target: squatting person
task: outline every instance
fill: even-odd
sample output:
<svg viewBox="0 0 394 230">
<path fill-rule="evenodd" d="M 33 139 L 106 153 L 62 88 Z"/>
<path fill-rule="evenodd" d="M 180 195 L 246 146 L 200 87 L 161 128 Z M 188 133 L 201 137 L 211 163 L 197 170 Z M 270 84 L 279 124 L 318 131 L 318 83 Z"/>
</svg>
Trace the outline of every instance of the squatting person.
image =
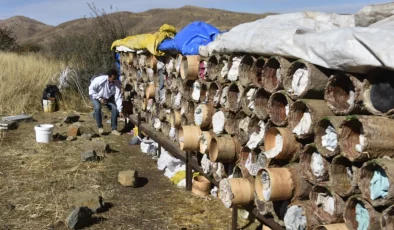
<svg viewBox="0 0 394 230">
<path fill-rule="evenodd" d="M 112 134 L 117 135 L 121 135 L 121 133 L 117 131 L 117 120 L 118 116 L 123 117 L 122 108 L 121 87 L 120 83 L 117 79 L 118 73 L 115 69 L 111 69 L 107 75 L 98 76 L 91 80 L 91 83 L 89 87 L 89 95 L 94 107 L 94 116 L 98 127 L 99 135 L 103 134 L 104 131 L 102 121 L 102 116 L 101 107 L 106 106 L 111 112 L 111 122 Z"/>
</svg>

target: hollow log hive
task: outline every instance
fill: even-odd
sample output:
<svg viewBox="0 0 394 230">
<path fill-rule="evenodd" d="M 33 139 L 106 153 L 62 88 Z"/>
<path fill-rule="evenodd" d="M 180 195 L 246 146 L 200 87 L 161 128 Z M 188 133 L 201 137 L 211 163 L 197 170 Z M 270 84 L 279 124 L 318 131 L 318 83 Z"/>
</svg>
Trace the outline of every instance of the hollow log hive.
<svg viewBox="0 0 394 230">
<path fill-rule="evenodd" d="M 329 70 L 300 60 L 293 60 L 277 56 L 269 57 L 242 54 L 220 55 L 216 54 L 208 58 L 197 56 L 172 56 L 156 57 L 146 53 L 121 53 L 122 93 L 127 104 L 133 101 L 133 113 L 141 112 L 146 122 L 180 145 L 181 149 L 207 155 L 213 164 L 221 164 L 227 171 L 220 177 L 212 169 L 211 176 L 222 181 L 219 196 L 227 207 L 247 205 L 256 205 L 261 215 L 272 217 L 278 223 L 283 226 L 290 222 L 287 218 L 301 218 L 287 209 L 300 210 L 306 221 L 301 229 L 348 229 L 357 229 L 359 225 L 366 224 L 366 229 L 392 229 L 394 221 L 392 213 L 394 202 L 394 163 L 391 159 L 394 155 L 394 122 L 391 111 L 379 111 L 374 100 L 379 100 L 372 93 L 374 84 L 389 77 L 394 77 L 394 72 L 386 71 L 375 78 L 373 73 L 363 76 Z M 386 188 L 376 187 L 380 196 L 372 198 L 371 188 L 377 173 L 386 181 Z M 357 216 L 359 212 L 369 213 L 366 223 L 361 223 Z M 227 169 L 236 166 L 237 172 L 232 179 L 224 178 L 232 174 Z M 158 69 L 155 63 L 161 63 L 162 69 Z"/>
</svg>

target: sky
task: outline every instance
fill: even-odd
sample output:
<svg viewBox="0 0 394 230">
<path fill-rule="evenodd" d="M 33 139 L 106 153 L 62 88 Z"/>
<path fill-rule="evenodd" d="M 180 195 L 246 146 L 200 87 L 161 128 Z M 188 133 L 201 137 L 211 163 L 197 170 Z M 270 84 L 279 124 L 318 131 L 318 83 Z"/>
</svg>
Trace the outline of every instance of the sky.
<svg viewBox="0 0 394 230">
<path fill-rule="evenodd" d="M 121 11 L 142 12 L 154 8 L 178 8 L 187 5 L 191 5 L 209 8 L 215 8 L 240 12 L 257 13 L 274 12 L 283 13 L 303 11 L 318 11 L 334 13 L 355 13 L 366 5 L 386 3 L 393 1 L 375 0 L 197 0 L 102 0 L 4 0 L 0 0 L 0 20 L 19 15 L 25 16 L 42 22 L 54 26 L 67 21 L 79 18 L 90 17 L 90 10 L 87 3 L 94 3 L 97 8 L 104 9 L 109 13 L 111 5 L 114 11 Z"/>
</svg>

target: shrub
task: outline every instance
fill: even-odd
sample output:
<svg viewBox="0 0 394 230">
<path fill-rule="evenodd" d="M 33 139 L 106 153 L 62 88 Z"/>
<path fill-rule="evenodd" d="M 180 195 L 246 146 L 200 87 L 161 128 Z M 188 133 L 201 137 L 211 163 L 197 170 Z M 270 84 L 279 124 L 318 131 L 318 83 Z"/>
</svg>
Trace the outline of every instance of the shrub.
<svg viewBox="0 0 394 230">
<path fill-rule="evenodd" d="M 7 28 L 0 28 L 0 51 L 14 51 L 17 45 L 16 46 L 16 41 L 14 37 L 12 35 L 12 31 Z"/>
<path fill-rule="evenodd" d="M 99 74 L 106 73 L 111 68 L 115 68 L 114 52 L 110 50 L 112 42 L 126 36 L 126 32 L 120 18 L 114 15 L 109 16 L 104 10 L 97 9 L 95 5 L 88 4 L 88 5 L 92 12 L 92 19 L 84 19 L 87 20 L 91 20 L 93 24 L 85 33 L 75 33 L 57 37 L 49 46 L 48 54 L 52 58 L 60 59 L 62 61 L 73 67 L 77 74 L 79 82 L 85 93 L 89 93 L 87 89 L 91 78 Z M 69 83 L 73 86 L 73 81 Z"/>
<path fill-rule="evenodd" d="M 38 111 L 42 111 L 41 101 L 43 90 L 47 84 L 56 83 L 56 79 L 64 67 L 63 63 L 58 61 L 49 59 L 40 54 L 30 53 L 21 55 L 21 54 L 6 52 L 0 52 L 0 103 L 0 115 L 9 115 L 18 114 L 25 112 L 30 114 Z"/>
</svg>

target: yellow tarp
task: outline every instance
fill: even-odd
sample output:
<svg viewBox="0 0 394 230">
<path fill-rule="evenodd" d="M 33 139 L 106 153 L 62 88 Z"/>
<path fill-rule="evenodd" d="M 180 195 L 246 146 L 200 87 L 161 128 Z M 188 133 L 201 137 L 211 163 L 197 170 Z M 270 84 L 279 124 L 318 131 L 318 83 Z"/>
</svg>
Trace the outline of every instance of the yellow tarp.
<svg viewBox="0 0 394 230">
<path fill-rule="evenodd" d="M 157 50 L 158 46 L 162 43 L 162 41 L 168 38 L 176 36 L 176 31 L 175 27 L 167 24 L 165 24 L 160 27 L 160 31 L 153 34 L 144 34 L 126 37 L 126 38 L 115 41 L 111 46 L 111 50 L 119 46 L 125 46 L 131 49 L 138 50 L 146 49 L 152 54 L 156 56 L 163 56 L 165 53 Z"/>
<path fill-rule="evenodd" d="M 177 184 L 182 180 L 186 178 L 186 171 L 180 171 L 176 173 L 170 180 L 171 181 L 175 184 Z M 193 178 L 199 175 L 199 173 L 198 172 L 194 172 L 193 174 Z"/>
</svg>

